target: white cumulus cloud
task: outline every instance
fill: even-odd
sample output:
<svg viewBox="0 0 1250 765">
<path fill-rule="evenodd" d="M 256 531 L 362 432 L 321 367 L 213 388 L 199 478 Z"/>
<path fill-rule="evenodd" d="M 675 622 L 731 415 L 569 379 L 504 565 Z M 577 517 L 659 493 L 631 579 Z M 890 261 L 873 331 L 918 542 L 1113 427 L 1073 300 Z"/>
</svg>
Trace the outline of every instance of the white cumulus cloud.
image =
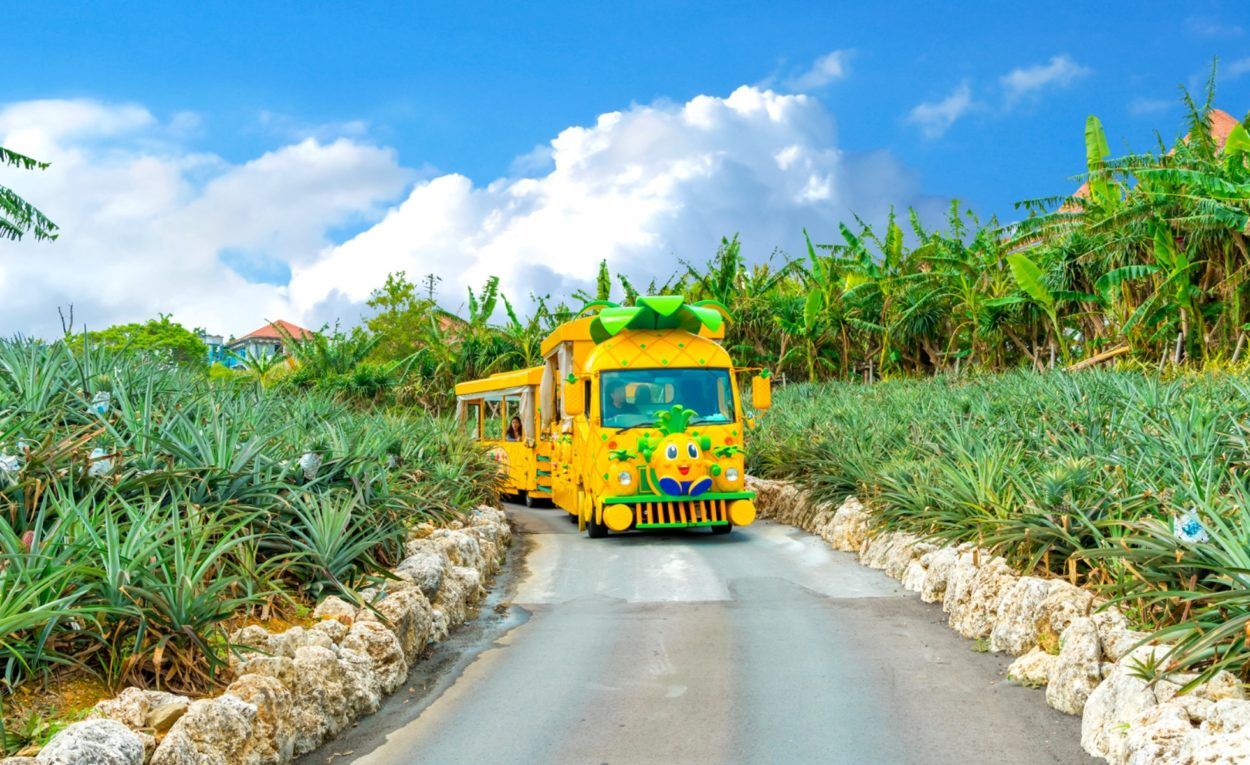
<svg viewBox="0 0 1250 765">
<path fill-rule="evenodd" d="M 294 140 L 243 163 L 188 148 L 186 132 L 199 124 L 188 112 L 160 119 L 142 106 L 81 101 L 27 102 L 0 106 L 0 143 L 54 162 L 43 174 L 0 170 L 0 182 L 15 187 L 62 225 L 62 237 L 54 243 L 0 243 L 0 333 L 56 334 L 56 306 L 75 303 L 77 316 L 95 328 L 170 312 L 182 323 L 236 335 L 277 317 L 315 327 L 339 317 L 351 323 L 389 272 L 404 270 L 415 281 L 430 271 L 443 277 L 440 299 L 453 310 L 464 303 L 465 288 L 498 274 L 508 295 L 521 304 L 530 293 L 562 295 L 591 284 L 600 259 L 641 282 L 674 274 L 681 258 L 699 262 L 713 253 L 721 236 L 740 233 L 749 258 L 761 262 L 776 248 L 802 253 L 804 226 L 820 240 L 853 213 L 879 221 L 893 204 L 938 214 L 941 202 L 921 196 L 915 176 L 887 151 L 849 152 L 838 147 L 835 118 L 817 99 L 745 85 L 726 97 L 700 96 L 685 103 L 660 102 L 603 114 L 593 124 L 566 128 L 504 176 L 481 185 L 456 172 L 433 173 L 401 167 L 393 150 L 368 144 L 364 138 L 321 135 Z M 341 239 L 347 226 L 360 233 Z"/>
<path fill-rule="evenodd" d="M 1079 79 L 1090 74 L 1092 70 L 1078 64 L 1067 55 L 1053 56 L 1049 63 L 1016 68 L 1000 78 L 1009 105 L 1023 98 L 1037 93 L 1049 87 L 1065 87 Z"/>
<path fill-rule="evenodd" d="M 257 281 L 249 271 L 275 263 L 280 272 L 309 259 L 332 243 L 328 233 L 334 226 L 377 219 L 384 205 L 403 191 L 410 178 L 391 150 L 340 139 L 326 143 L 311 139 L 281 147 L 240 165 L 181 147 L 179 137 L 188 115 L 176 115 L 164 124 L 143 107 L 79 100 L 26 102 L 0 107 L 0 145 L 53 163 L 43 172 L 0 171 L 0 182 L 15 189 L 61 225 L 61 237 L 55 243 L 0 242 L 0 332 L 48 335 L 59 329 L 56 307 L 74 304 L 76 318 L 94 328 L 171 313 L 184 324 L 237 334 L 288 313 L 286 287 Z M 228 267 L 228 254 L 243 273 Z"/>
<path fill-rule="evenodd" d="M 508 295 L 522 299 L 530 293 L 561 295 L 591 283 L 600 260 L 638 279 L 665 278 L 678 269 L 678 259 L 702 260 L 713 252 L 721 236 L 740 232 L 747 252 L 760 261 L 775 247 L 801 252 L 803 226 L 819 235 L 856 212 L 870 219 L 883 216 L 890 204 L 921 203 L 913 176 L 888 153 L 848 154 L 837 147 L 834 120 L 818 100 L 802 95 L 787 95 L 744 85 L 726 98 L 699 96 L 684 104 L 654 104 L 601 115 L 593 126 L 566 128 L 550 143 L 550 171 L 538 177 L 503 178 L 481 186 L 458 174 L 446 174 L 420 183 L 382 221 L 310 264 L 295 267 L 289 293 L 298 312 L 317 314 L 361 302 L 392 271 L 405 270 L 413 280 L 430 271 L 444 276 L 443 301 L 454 309 L 464 301 L 465 289 L 498 274 Z"/>
<path fill-rule="evenodd" d="M 956 121 L 975 107 L 970 84 L 965 80 L 948 96 L 937 101 L 923 102 L 915 106 L 908 115 L 907 121 L 920 127 L 921 131 L 926 138 L 935 139 L 945 134 Z"/>
</svg>

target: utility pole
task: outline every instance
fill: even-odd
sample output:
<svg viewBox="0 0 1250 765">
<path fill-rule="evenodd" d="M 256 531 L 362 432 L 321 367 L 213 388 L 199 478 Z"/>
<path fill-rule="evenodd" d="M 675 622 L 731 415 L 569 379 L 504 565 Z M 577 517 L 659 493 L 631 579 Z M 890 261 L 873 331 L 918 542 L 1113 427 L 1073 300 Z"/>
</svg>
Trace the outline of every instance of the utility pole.
<svg viewBox="0 0 1250 765">
<path fill-rule="evenodd" d="M 422 283 L 427 294 L 427 299 L 432 303 L 437 290 L 437 285 L 442 281 L 441 277 L 433 273 L 427 273 L 422 279 Z"/>
</svg>

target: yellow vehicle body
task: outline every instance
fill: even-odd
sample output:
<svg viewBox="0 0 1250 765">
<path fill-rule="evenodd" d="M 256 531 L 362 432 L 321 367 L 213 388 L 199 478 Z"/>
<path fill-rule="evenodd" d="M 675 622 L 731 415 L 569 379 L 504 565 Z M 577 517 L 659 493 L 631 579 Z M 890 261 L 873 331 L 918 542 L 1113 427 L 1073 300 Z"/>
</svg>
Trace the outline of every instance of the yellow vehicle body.
<svg viewBox="0 0 1250 765">
<path fill-rule="evenodd" d="M 491 446 L 506 473 L 505 491 L 534 499 L 550 499 L 593 537 L 634 529 L 708 527 L 720 533 L 754 522 L 754 494 L 745 490 L 743 437 L 746 421 L 732 360 L 719 341 L 723 338 L 723 308 L 684 303 L 679 296 L 639 297 L 637 306 L 592 305 L 600 311 L 559 325 L 542 343 L 543 365 L 456 385 L 461 420 Z M 500 415 L 505 430 L 512 416 L 522 417 L 525 438 L 510 442 L 491 424 Z M 767 376 L 753 380 L 753 400 L 761 409 L 769 405 Z M 510 414 L 507 399 L 515 398 L 515 415 Z"/>
</svg>

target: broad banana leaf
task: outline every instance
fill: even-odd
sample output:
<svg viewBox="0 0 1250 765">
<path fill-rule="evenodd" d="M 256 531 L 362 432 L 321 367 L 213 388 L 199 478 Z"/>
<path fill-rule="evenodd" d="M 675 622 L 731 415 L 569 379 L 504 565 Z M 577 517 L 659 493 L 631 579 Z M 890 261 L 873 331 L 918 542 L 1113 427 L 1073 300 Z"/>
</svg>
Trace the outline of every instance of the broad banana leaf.
<svg viewBox="0 0 1250 765">
<path fill-rule="evenodd" d="M 1037 303 L 1049 311 L 1054 309 L 1054 298 L 1045 284 L 1043 272 L 1035 263 L 1022 253 L 1015 253 L 1007 256 L 1012 275 L 1019 288 L 1027 294 Z"/>
</svg>

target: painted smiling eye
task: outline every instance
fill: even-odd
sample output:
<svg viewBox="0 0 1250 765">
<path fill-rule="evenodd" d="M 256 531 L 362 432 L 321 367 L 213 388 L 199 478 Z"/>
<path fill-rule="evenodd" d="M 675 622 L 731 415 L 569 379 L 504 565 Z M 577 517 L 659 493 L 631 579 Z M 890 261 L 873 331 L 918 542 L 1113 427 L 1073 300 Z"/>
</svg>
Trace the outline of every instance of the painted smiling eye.
<svg viewBox="0 0 1250 765">
<path fill-rule="evenodd" d="M 699 455 L 699 450 L 697 446 L 693 443 L 687 443 L 687 451 L 689 455 L 692 459 L 698 459 Z"/>
<path fill-rule="evenodd" d="M 667 459 L 671 460 L 675 460 L 678 455 L 678 450 L 676 444 L 669 444 L 667 447 L 665 452 Z"/>
</svg>

